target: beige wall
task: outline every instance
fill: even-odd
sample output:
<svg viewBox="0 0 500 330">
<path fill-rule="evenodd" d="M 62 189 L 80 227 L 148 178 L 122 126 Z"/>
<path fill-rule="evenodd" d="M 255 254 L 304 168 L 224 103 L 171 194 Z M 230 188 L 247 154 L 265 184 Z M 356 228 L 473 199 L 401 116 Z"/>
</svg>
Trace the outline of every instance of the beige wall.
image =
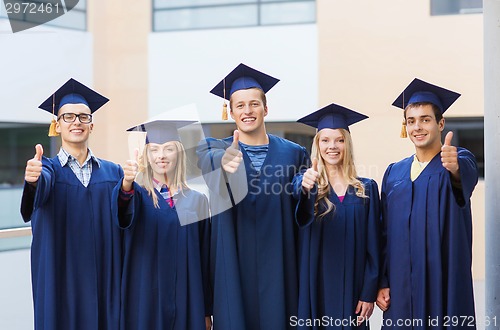
<svg viewBox="0 0 500 330">
<path fill-rule="evenodd" d="M 384 0 L 380 1 L 344 0 L 317 0 L 319 58 L 319 99 L 320 106 L 333 102 L 355 109 L 368 115 L 369 119 L 353 126 L 352 131 L 356 149 L 355 154 L 361 175 L 372 177 L 380 183 L 387 165 L 412 154 L 414 150 L 410 140 L 399 138 L 403 111 L 390 105 L 411 80 L 416 77 L 456 91 L 463 94 L 444 116 L 483 116 L 483 67 L 482 14 L 439 16 L 430 16 L 430 1 L 414 0 Z M 479 183 L 473 197 L 474 227 L 474 275 L 476 279 L 484 279 L 484 183 Z"/>
<path fill-rule="evenodd" d="M 122 164 L 129 156 L 126 129 L 147 119 L 148 115 L 148 36 L 151 30 L 151 1 L 109 0 L 104 1 L 94 0 L 88 0 L 89 31 L 93 34 L 94 42 L 94 88 L 109 98 L 110 102 L 95 115 L 95 128 L 90 143 L 92 150 L 99 156 Z"/>
</svg>

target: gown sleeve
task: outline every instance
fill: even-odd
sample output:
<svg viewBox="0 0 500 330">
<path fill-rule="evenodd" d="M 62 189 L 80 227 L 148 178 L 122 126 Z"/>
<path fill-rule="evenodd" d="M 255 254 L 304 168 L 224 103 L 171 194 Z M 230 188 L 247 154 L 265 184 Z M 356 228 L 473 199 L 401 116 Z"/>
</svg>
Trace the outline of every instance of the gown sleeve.
<svg viewBox="0 0 500 330">
<path fill-rule="evenodd" d="M 385 288 L 389 288 L 389 284 L 387 264 L 387 192 L 387 182 L 393 163 L 387 169 L 384 175 L 382 184 L 380 205 L 381 203 L 381 214 L 380 212 L 381 219 L 380 242 L 380 267 L 379 289 Z"/>
<path fill-rule="evenodd" d="M 457 204 L 462 207 L 466 205 L 466 201 L 470 199 L 473 191 L 478 181 L 478 175 L 476 159 L 472 153 L 466 149 L 462 148 L 458 148 L 458 159 L 460 175 L 460 187 L 458 188 L 453 186 L 453 191 Z"/>
<path fill-rule="evenodd" d="M 210 280 L 210 251 L 211 241 L 210 237 L 211 227 L 211 219 L 209 213 L 209 205 L 206 196 L 202 195 L 202 199 L 199 206 L 200 212 L 200 216 L 206 218 L 203 220 L 198 222 L 199 224 L 200 250 L 202 273 L 203 289 L 204 293 L 205 309 L 205 316 L 210 316 L 213 314 L 212 301 L 213 292 Z"/>
<path fill-rule="evenodd" d="M 211 193 L 211 209 L 212 215 L 218 214 L 228 209 L 237 204 L 246 197 L 248 190 L 248 182 L 244 162 L 241 162 L 236 172 L 231 174 L 224 171 L 221 165 L 222 159 L 226 149 L 230 146 L 232 140 L 220 140 L 211 138 L 207 138 L 199 143 L 196 151 L 198 158 L 198 166 L 201 170 L 205 181 Z"/>
<path fill-rule="evenodd" d="M 297 203 L 295 210 L 295 219 L 299 227 L 304 227 L 310 225 L 314 220 L 314 206 L 317 196 L 317 184 L 308 192 L 304 192 L 302 188 L 302 184 L 303 176 L 306 170 L 302 170 L 301 172 L 296 174 L 293 179 L 292 183 L 293 189 L 293 196 Z"/>
<path fill-rule="evenodd" d="M 368 207 L 366 239 L 367 243 L 366 259 L 364 275 L 363 288 L 359 299 L 366 302 L 374 302 L 376 299 L 378 288 L 380 264 L 380 203 L 378 187 L 376 181 L 370 180 L 367 186 L 368 199 L 369 207 Z"/>
<path fill-rule="evenodd" d="M 22 217 L 25 222 L 29 222 L 34 211 L 37 208 L 44 204 L 47 200 L 53 188 L 55 179 L 54 172 L 49 159 L 43 156 L 42 161 L 42 171 L 36 186 L 34 187 L 25 181 L 22 196 L 20 209 Z"/>
<path fill-rule="evenodd" d="M 139 210 L 140 206 L 140 193 L 143 188 L 139 186 L 136 182 L 133 183 L 132 190 L 135 192 L 125 204 L 121 199 L 120 194 L 122 183 L 123 177 L 116 185 L 113 190 L 111 199 L 112 203 L 111 207 L 114 223 L 121 229 L 129 229 L 135 224 L 136 220 L 138 214 L 140 214 Z"/>
</svg>

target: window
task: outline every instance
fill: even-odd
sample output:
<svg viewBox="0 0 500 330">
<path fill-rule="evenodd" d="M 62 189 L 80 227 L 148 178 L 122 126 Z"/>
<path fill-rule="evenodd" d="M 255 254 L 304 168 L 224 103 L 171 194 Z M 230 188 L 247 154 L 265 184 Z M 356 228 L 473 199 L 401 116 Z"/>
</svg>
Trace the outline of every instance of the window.
<svg viewBox="0 0 500 330">
<path fill-rule="evenodd" d="M 305 147 L 309 155 L 311 154 L 311 149 L 313 142 L 314 138 L 314 134 L 312 135 L 301 133 L 287 132 L 284 134 L 284 138 L 294 142 L 300 145 Z"/>
<path fill-rule="evenodd" d="M 47 135 L 48 129 L 48 125 L 34 125 L 16 124 L 0 123 L 0 154 L 3 154 L 0 158 L 0 188 L 19 187 L 23 185 L 24 181 L 24 172 L 27 160 L 34 157 L 35 152 L 34 146 L 38 143 L 44 145 L 44 155 L 49 157 L 50 153 L 51 140 Z"/>
<path fill-rule="evenodd" d="M 316 5 L 315 0 L 153 0 L 153 31 L 168 31 L 215 28 L 291 24 L 312 23 L 316 22 Z"/>
<path fill-rule="evenodd" d="M 470 151 L 475 155 L 478 167 L 479 177 L 484 178 L 484 118 L 471 117 L 473 118 L 446 118 L 445 127 L 445 132 L 449 131 L 453 131 L 454 135 L 452 143 L 456 146 L 464 147 Z"/>
<path fill-rule="evenodd" d="M 59 0 L 33 0 L 29 1 L 23 0 L 5 0 L 5 6 L 0 5 L 0 18 L 10 19 L 11 23 L 20 25 L 26 24 L 29 28 L 34 23 L 46 22 L 47 18 L 55 15 L 58 17 L 45 23 L 44 25 L 84 31 L 87 29 L 87 0 L 67 0 L 63 1 Z M 57 16 L 56 12 L 62 12 Z M 30 7 L 32 3 L 35 7 Z M 35 12 L 30 15 L 30 11 Z M 9 10 L 9 15 L 6 11 Z"/>
<path fill-rule="evenodd" d="M 34 157 L 35 151 L 34 146 L 38 143 L 42 144 L 44 148 L 44 155 L 50 157 L 53 150 L 58 150 L 57 139 L 51 139 L 47 136 L 48 128 L 48 124 L 40 125 L 35 125 L 8 123 L 0 123 L 0 153 L 3 155 L 0 158 L 0 229 L 23 227 L 31 225 L 24 223 L 21 217 L 19 209 L 24 181 L 24 173 L 27 160 Z M 25 237 L 7 238 L 0 239 L 0 251 L 2 251 L 29 247 L 31 240 L 30 235 Z"/>
<path fill-rule="evenodd" d="M 431 15 L 444 15 L 461 14 L 465 14 L 482 13 L 482 0 L 431 0 Z"/>
</svg>

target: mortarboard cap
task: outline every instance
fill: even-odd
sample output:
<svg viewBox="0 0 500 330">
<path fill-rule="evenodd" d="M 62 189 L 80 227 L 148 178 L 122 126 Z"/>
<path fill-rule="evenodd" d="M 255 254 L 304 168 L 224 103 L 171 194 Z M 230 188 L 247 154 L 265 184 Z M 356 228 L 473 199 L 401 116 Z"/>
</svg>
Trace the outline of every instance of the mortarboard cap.
<svg viewBox="0 0 500 330">
<path fill-rule="evenodd" d="M 180 138 L 178 130 L 183 127 L 191 124 L 196 123 L 196 121 L 188 120 L 152 120 L 130 128 L 126 131 L 131 131 L 146 132 L 146 144 L 151 143 L 163 144 L 170 141 L 180 141 Z"/>
<path fill-rule="evenodd" d="M 41 104 L 39 108 L 47 111 L 56 115 L 59 109 L 66 104 L 84 104 L 88 106 L 92 114 L 110 100 L 79 82 L 72 78 L 71 78 Z"/>
<path fill-rule="evenodd" d="M 362 114 L 339 105 L 332 103 L 296 121 L 317 128 L 319 132 L 322 128 L 339 129 L 345 129 L 349 132 L 349 126 L 355 123 L 368 118 L 368 116 Z"/>
<path fill-rule="evenodd" d="M 92 113 L 110 100 L 72 78 L 71 78 L 43 102 L 39 107 L 41 109 L 47 111 L 55 116 L 56 116 L 60 108 L 66 104 L 84 104 L 88 106 Z M 48 136 L 56 136 L 60 135 L 56 131 L 56 120 L 53 118 L 50 126 Z"/>
<path fill-rule="evenodd" d="M 238 90 L 253 88 L 258 88 L 262 90 L 266 93 L 275 85 L 279 82 L 279 79 L 273 77 L 252 68 L 242 63 L 241 63 L 213 88 L 210 92 L 227 100 L 229 100 L 231 94 Z"/>
<path fill-rule="evenodd" d="M 395 100 L 392 105 L 404 109 L 406 108 L 408 104 L 423 102 L 428 102 L 437 106 L 443 114 L 460 96 L 460 94 L 435 85 L 428 83 L 417 78 L 415 78 Z"/>
</svg>

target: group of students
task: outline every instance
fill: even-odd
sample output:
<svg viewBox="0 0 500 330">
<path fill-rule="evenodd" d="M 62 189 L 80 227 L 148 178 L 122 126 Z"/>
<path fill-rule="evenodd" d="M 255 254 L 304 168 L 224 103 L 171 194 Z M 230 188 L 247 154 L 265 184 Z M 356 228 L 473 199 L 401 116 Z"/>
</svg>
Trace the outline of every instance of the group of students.
<svg viewBox="0 0 500 330">
<path fill-rule="evenodd" d="M 86 143 L 93 128 L 92 114 L 109 100 L 71 78 L 39 107 L 56 115 L 51 131 L 61 135 L 62 147 L 55 158 L 44 158 L 42 146 L 37 144 L 35 157 L 27 162 L 21 208 L 23 219 L 32 223 L 32 281 L 36 329 L 292 329 L 367 329 L 375 303 L 384 311 L 383 328 L 410 329 L 476 328 L 471 270 L 472 225 L 470 199 L 478 178 L 475 158 L 468 150 L 453 146 L 450 132 L 442 145 L 443 114 L 460 95 L 416 78 L 392 104 L 404 110 L 403 131 L 415 145 L 415 154 L 386 168 L 380 196 L 376 181 L 358 176 L 353 158 L 353 146 L 349 126 L 369 117 L 333 103 L 298 120 L 317 129 L 310 157 L 304 147 L 266 132 L 264 119 L 268 112 L 266 94 L 279 80 L 241 63 L 210 91 L 229 102 L 230 114 L 236 125 L 233 136 L 223 139 L 205 138 L 196 149 L 197 163 L 210 190 L 210 200 L 186 184 L 186 154 L 176 129 L 191 122 L 146 122 L 131 129 L 147 132 L 144 150 L 122 167 L 94 156 Z M 466 322 L 451 322 L 453 317 L 467 318 Z"/>
</svg>

